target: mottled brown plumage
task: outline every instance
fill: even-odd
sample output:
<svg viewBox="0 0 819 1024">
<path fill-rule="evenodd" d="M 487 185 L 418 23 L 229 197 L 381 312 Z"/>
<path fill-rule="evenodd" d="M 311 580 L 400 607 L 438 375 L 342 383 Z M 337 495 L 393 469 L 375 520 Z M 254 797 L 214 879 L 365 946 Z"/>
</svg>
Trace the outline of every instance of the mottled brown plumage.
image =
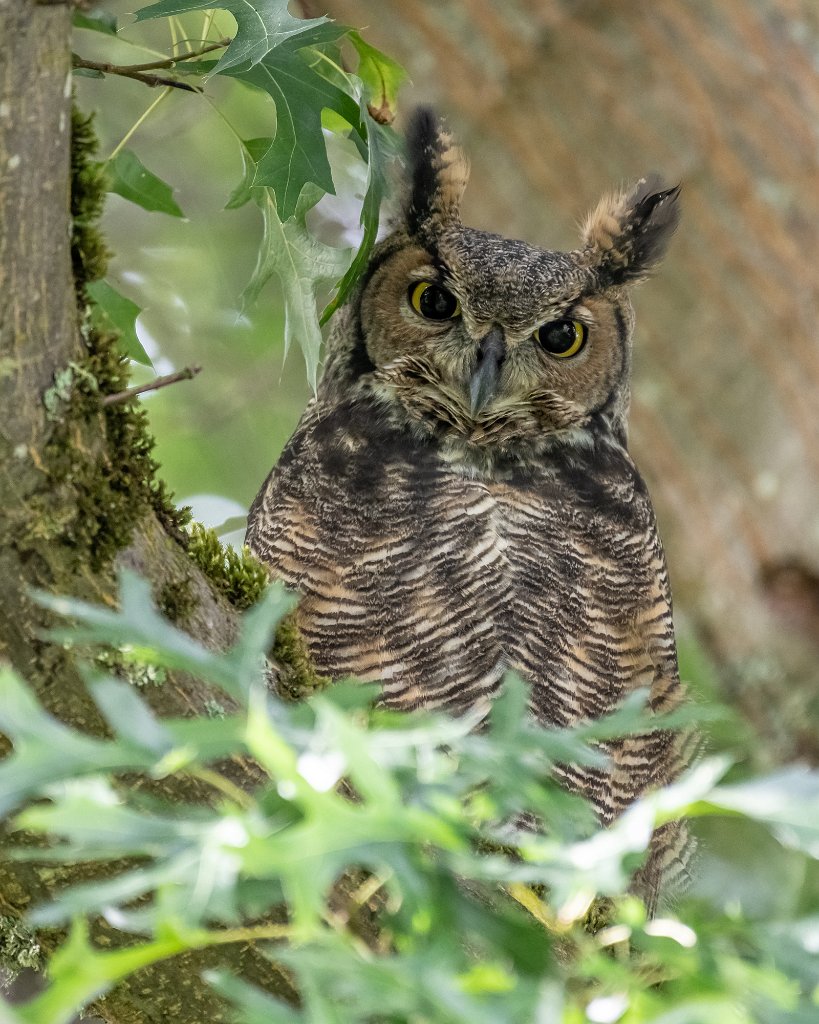
<svg viewBox="0 0 819 1024">
<path fill-rule="evenodd" d="M 419 111 L 408 132 L 409 170 L 401 220 L 374 252 L 356 293 L 337 315 L 319 390 L 251 509 L 247 539 L 255 553 L 302 596 L 297 618 L 320 673 L 382 681 L 384 703 L 391 707 L 488 708 L 505 672 L 515 669 L 531 684 L 531 712 L 543 723 L 566 724 L 605 713 L 636 687 L 649 687 L 654 712 L 670 710 L 681 700 L 667 575 L 651 502 L 625 444 L 633 318 L 627 288 L 660 258 L 677 221 L 676 190 L 663 190 L 655 180 L 601 201 L 585 226 L 581 249 L 563 254 L 461 226 L 458 207 L 467 175 L 466 162 L 430 112 Z M 642 792 L 673 779 L 684 763 L 684 740 L 663 730 L 607 744 L 611 770 L 563 767 L 565 782 L 588 796 L 603 822 L 610 822 Z M 675 823 L 657 833 L 652 856 L 634 885 L 653 908 L 660 879 L 684 871 L 684 827 Z"/>
</svg>

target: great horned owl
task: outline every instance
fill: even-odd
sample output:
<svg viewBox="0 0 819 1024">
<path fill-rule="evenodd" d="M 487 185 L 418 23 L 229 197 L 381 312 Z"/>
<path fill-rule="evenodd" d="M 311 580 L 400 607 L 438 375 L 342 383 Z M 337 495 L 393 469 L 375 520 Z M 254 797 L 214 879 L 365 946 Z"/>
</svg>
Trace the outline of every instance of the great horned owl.
<svg viewBox="0 0 819 1024">
<path fill-rule="evenodd" d="M 382 703 L 393 708 L 487 709 L 507 670 L 514 670 L 531 684 L 531 712 L 542 723 L 565 725 L 610 711 L 635 687 L 648 687 L 653 712 L 671 710 L 681 699 L 667 573 L 649 494 L 626 448 L 633 318 L 628 288 L 658 262 L 678 221 L 677 189 L 663 189 L 655 179 L 603 199 L 586 221 L 579 250 L 549 251 L 461 225 L 459 206 L 469 172 L 465 159 L 435 116 L 422 108 L 408 129 L 408 164 L 402 213 L 391 234 L 376 247 L 354 294 L 337 314 L 319 389 L 250 510 L 247 541 L 256 555 L 301 595 L 296 618 L 320 673 L 382 682 Z M 684 762 L 681 740 L 662 730 L 606 744 L 610 770 L 563 766 L 565 783 L 589 797 L 602 821 L 609 824 L 636 796 L 675 777 Z M 655 834 L 652 854 L 634 886 L 653 908 L 660 879 L 684 871 L 684 827 L 675 822 Z"/>
</svg>

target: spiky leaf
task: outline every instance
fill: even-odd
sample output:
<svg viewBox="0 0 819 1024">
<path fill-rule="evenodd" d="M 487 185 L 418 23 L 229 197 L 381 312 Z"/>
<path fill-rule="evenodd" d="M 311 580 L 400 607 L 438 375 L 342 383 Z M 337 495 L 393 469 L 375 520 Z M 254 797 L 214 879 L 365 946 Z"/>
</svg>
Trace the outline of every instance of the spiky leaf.
<svg viewBox="0 0 819 1024">
<path fill-rule="evenodd" d="M 167 17 L 216 8 L 226 10 L 235 18 L 237 26 L 236 36 L 218 62 L 214 70 L 219 73 L 242 64 L 256 64 L 272 50 L 286 41 L 302 35 L 312 28 L 328 23 L 328 18 L 302 19 L 293 17 L 288 11 L 288 0 L 189 0 L 161 0 L 136 12 L 136 21 L 162 17 Z"/>
<path fill-rule="evenodd" d="M 228 74 L 267 93 L 274 101 L 276 108 L 276 134 L 268 150 L 259 160 L 253 184 L 268 186 L 275 192 L 279 216 L 284 222 L 293 216 L 301 192 L 305 185 L 311 183 L 330 193 L 335 192 L 322 126 L 321 113 L 326 108 L 333 110 L 352 126 L 359 122 L 359 109 L 355 100 L 338 86 L 321 75 L 309 64 L 313 51 L 299 51 L 289 44 L 280 46 L 251 68 L 230 70 Z"/>
<path fill-rule="evenodd" d="M 268 189 L 263 190 L 260 201 L 264 222 L 263 239 L 253 276 L 244 293 L 245 301 L 254 301 L 268 280 L 275 275 L 280 279 L 285 307 L 285 353 L 295 339 L 303 349 L 310 385 L 315 388 L 321 340 L 321 335 L 316 313 L 316 289 L 321 281 L 335 281 L 344 271 L 350 260 L 350 250 L 333 248 L 318 241 L 308 230 L 305 219 L 307 211 L 320 199 L 320 190 L 309 186 L 303 192 L 292 218 L 285 221 L 279 216 L 272 192 Z"/>
</svg>

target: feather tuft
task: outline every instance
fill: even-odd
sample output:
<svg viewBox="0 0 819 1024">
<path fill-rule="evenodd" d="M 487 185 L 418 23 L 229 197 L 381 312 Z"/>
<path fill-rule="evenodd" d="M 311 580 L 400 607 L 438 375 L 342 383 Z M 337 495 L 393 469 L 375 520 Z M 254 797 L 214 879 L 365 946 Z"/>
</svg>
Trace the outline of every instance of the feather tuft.
<svg viewBox="0 0 819 1024">
<path fill-rule="evenodd" d="M 594 269 L 604 285 L 617 285 L 641 279 L 662 259 L 679 221 L 680 212 L 678 200 L 680 186 L 665 188 L 657 176 L 653 175 L 639 181 L 630 191 L 622 191 L 604 196 L 587 218 L 581 232 L 588 262 Z"/>
<path fill-rule="evenodd" d="M 412 235 L 438 235 L 450 225 L 460 225 L 460 205 L 469 175 L 469 164 L 463 152 L 431 108 L 421 107 L 414 112 L 406 131 L 408 164 L 406 195 L 404 209 L 407 226 Z"/>
</svg>

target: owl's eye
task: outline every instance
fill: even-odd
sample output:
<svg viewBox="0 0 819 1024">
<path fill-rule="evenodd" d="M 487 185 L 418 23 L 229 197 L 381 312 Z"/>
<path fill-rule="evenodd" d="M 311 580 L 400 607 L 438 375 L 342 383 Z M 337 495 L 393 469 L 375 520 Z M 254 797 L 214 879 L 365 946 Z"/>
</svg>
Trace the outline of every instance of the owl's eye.
<svg viewBox="0 0 819 1024">
<path fill-rule="evenodd" d="M 563 319 L 548 323 L 539 327 L 533 334 L 534 338 L 546 352 L 557 358 L 563 359 L 571 357 L 579 353 L 585 344 L 587 336 L 587 328 L 581 321 L 568 319 Z"/>
<path fill-rule="evenodd" d="M 458 299 L 449 291 L 438 285 L 428 281 L 420 281 L 410 285 L 408 296 L 410 304 L 415 311 L 425 318 L 434 321 L 442 321 L 454 318 L 460 314 L 460 305 Z"/>
</svg>

